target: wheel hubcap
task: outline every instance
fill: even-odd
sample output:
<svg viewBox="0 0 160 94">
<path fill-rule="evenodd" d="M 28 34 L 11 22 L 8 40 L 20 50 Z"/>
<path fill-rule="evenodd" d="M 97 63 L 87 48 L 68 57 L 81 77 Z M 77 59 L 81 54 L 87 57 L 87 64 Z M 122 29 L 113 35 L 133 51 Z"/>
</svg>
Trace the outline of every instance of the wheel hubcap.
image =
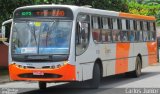
<svg viewBox="0 0 160 94">
<path fill-rule="evenodd" d="M 137 75 L 139 76 L 141 73 L 141 67 L 140 62 L 138 62 L 137 69 Z"/>
</svg>

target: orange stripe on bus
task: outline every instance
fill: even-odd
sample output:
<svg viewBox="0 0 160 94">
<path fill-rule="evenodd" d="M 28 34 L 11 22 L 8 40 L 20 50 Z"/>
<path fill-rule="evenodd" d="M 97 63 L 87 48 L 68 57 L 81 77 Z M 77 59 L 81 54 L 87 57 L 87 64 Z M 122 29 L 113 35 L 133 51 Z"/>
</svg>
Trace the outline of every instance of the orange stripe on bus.
<svg viewBox="0 0 160 94">
<path fill-rule="evenodd" d="M 138 19 L 151 20 L 155 20 L 157 19 L 153 16 L 146 16 L 142 15 L 132 14 L 120 12 L 119 16 L 121 17 L 130 18 Z"/>
<path fill-rule="evenodd" d="M 128 59 L 129 55 L 130 43 L 117 43 L 116 46 L 116 59 L 117 57 L 116 61 L 115 72 L 116 74 L 123 73 L 128 71 Z"/>
<path fill-rule="evenodd" d="M 75 71 L 75 66 L 68 64 L 64 66 L 60 67 L 62 68 L 54 69 L 26 69 L 17 67 L 15 64 L 11 64 L 10 66 L 9 64 L 9 68 L 10 76 L 11 80 L 21 80 L 36 81 L 74 81 L 76 80 Z M 26 78 L 28 77 L 24 78 L 20 77 L 17 75 L 29 73 L 33 74 L 32 73 L 35 72 L 41 72 L 45 73 L 54 74 L 62 75 L 62 77 L 60 78 Z"/>
<path fill-rule="evenodd" d="M 157 63 L 157 43 L 155 42 L 147 42 L 148 54 L 149 55 L 148 58 L 148 62 L 149 64 L 153 64 Z"/>
</svg>

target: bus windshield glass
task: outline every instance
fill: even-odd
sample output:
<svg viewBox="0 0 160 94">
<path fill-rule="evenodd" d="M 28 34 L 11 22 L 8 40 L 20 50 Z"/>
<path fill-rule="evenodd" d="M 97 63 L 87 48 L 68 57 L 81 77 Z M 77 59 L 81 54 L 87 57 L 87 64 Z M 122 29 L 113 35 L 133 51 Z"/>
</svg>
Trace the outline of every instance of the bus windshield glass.
<svg viewBox="0 0 160 94">
<path fill-rule="evenodd" d="M 40 22 L 32 21 L 14 21 L 12 30 L 11 49 L 12 54 L 33 54 L 37 55 L 50 54 L 69 54 L 69 47 L 71 34 L 72 28 L 72 21 L 59 20 L 55 20 L 53 21 L 38 21 Z"/>
</svg>

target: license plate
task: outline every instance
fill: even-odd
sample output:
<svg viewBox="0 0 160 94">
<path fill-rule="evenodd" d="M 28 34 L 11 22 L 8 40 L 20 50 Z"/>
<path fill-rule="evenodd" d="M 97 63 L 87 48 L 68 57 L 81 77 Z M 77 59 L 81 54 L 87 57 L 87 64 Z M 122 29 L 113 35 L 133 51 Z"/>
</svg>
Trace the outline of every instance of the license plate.
<svg viewBox="0 0 160 94">
<path fill-rule="evenodd" d="M 33 75 L 44 75 L 44 73 L 40 71 L 37 71 L 33 72 Z"/>
</svg>

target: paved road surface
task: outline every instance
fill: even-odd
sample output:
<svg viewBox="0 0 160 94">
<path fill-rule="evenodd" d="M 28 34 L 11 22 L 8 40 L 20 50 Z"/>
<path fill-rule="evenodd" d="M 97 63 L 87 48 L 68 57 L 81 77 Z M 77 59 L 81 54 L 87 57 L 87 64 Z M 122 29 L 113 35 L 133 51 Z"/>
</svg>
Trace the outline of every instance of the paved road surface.
<svg viewBox="0 0 160 94">
<path fill-rule="evenodd" d="M 127 87 L 128 88 L 142 88 L 140 89 L 147 88 L 160 88 L 160 65 L 156 65 L 158 66 L 151 66 L 146 68 L 142 70 L 142 76 L 138 78 L 127 78 L 122 75 L 110 76 L 102 79 L 99 89 L 89 89 L 87 85 L 84 85 L 84 87 L 81 83 L 77 83 L 65 84 L 65 85 L 62 83 L 50 83 L 48 84 L 48 88 L 45 90 L 39 90 L 38 88 L 38 84 L 35 82 L 13 82 L 0 84 L 0 88 L 4 89 L 5 88 L 20 88 L 22 89 L 18 89 L 18 93 L 25 94 L 116 94 L 118 91 L 118 94 L 129 94 Z M 158 91 L 156 91 L 160 94 L 160 90 Z M 141 92 L 137 93 L 139 94 Z M 149 94 L 151 94 L 150 92 Z"/>
</svg>

